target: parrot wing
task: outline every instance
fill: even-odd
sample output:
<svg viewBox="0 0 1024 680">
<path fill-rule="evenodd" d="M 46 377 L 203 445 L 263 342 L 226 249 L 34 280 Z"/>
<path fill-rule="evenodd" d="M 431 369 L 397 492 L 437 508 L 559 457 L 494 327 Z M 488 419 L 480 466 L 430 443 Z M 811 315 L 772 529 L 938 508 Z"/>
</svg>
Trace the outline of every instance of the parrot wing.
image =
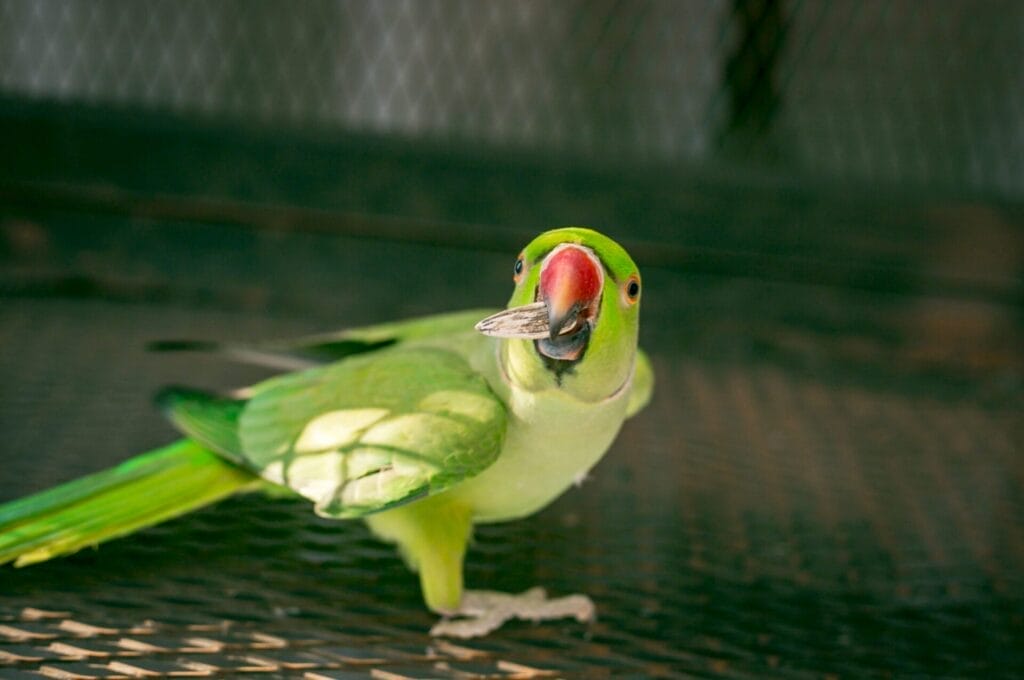
<svg viewBox="0 0 1024 680">
<path fill-rule="evenodd" d="M 432 315 L 395 322 L 300 337 L 288 340 L 254 344 L 237 344 L 190 340 L 162 340 L 148 344 L 148 350 L 161 352 L 188 351 L 219 354 L 233 361 L 282 370 L 299 370 L 336 361 L 353 355 L 366 353 L 392 346 L 404 344 L 442 343 L 446 337 L 473 332 L 476 322 L 494 313 L 494 309 L 479 309 Z"/>
<path fill-rule="evenodd" d="M 633 416 L 648 404 L 652 396 L 654 385 L 654 373 L 650 361 L 645 352 L 638 348 L 636 357 L 636 361 L 629 400 L 627 406 L 627 419 Z"/>
<path fill-rule="evenodd" d="M 505 436 L 506 408 L 478 374 L 457 354 L 437 348 L 413 347 L 355 356 L 333 364 L 275 377 L 252 388 L 248 400 L 222 398 L 184 390 L 165 392 L 162 401 L 174 423 L 192 437 L 271 482 L 285 486 L 314 502 L 318 514 L 335 518 L 360 517 L 445 490 L 481 472 L 497 458 Z"/>
<path fill-rule="evenodd" d="M 246 400 L 227 397 L 185 387 L 166 387 L 157 395 L 156 402 L 175 426 L 187 435 L 233 463 L 247 467 L 238 433 L 238 420 L 246 404 Z"/>
</svg>

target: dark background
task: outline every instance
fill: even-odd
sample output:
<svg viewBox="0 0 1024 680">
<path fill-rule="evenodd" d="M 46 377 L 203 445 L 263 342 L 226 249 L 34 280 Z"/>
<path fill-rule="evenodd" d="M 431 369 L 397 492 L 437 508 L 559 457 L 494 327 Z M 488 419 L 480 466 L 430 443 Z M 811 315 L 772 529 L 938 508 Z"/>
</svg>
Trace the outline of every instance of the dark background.
<svg viewBox="0 0 1024 680">
<path fill-rule="evenodd" d="M 359 525 L 319 522 L 302 504 L 245 497 L 63 561 L 19 571 L 0 567 L 0 674 L 75 673 L 85 677 L 180 670 L 193 660 L 233 674 L 426 677 L 513 672 L 507 661 L 579 676 L 736 677 L 1015 676 L 1024 666 L 1024 4 L 1014 1 L 462 2 L 0 2 L 0 500 L 7 500 L 104 467 L 175 437 L 149 403 L 154 390 L 168 381 L 224 389 L 267 374 L 202 357 L 147 354 L 147 341 L 170 337 L 254 341 L 465 307 L 501 305 L 508 296 L 513 256 L 536 232 L 581 223 L 609 233 L 632 251 L 645 276 L 642 339 L 658 372 L 656 399 L 625 431 L 590 481 L 529 521 L 480 530 L 467 567 L 470 586 L 520 590 L 536 584 L 594 596 L 602 618 L 596 626 L 515 624 L 472 647 L 483 655 L 471 660 L 430 644 L 415 579 Z M 188 648 L 198 624 L 224 644 L 215 651 Z M 125 635 L 161 642 L 141 657 L 125 656 Z M 260 633 L 286 640 L 271 651 L 260 648 Z"/>
</svg>

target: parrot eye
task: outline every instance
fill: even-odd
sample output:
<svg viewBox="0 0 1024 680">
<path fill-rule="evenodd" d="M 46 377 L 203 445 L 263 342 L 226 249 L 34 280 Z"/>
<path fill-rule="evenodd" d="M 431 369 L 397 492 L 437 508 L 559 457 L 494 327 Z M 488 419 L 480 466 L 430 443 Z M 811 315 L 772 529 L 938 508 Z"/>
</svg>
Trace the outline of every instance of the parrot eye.
<svg viewBox="0 0 1024 680">
<path fill-rule="evenodd" d="M 640 290 L 640 282 L 636 274 L 630 276 L 630 277 L 624 288 L 627 300 L 630 304 L 634 304 L 638 301 Z"/>
<path fill-rule="evenodd" d="M 523 257 L 519 256 L 516 261 L 514 265 L 514 279 L 517 283 L 520 278 L 524 268 L 524 264 Z"/>
</svg>

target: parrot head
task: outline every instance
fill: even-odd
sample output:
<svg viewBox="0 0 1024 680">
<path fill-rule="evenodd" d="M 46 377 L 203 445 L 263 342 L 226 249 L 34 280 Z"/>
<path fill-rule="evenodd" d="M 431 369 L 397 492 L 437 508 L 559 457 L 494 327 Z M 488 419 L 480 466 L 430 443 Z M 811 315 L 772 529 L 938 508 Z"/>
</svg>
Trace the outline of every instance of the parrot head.
<svg viewBox="0 0 1024 680">
<path fill-rule="evenodd" d="M 514 261 L 515 288 L 507 309 L 480 322 L 476 328 L 482 333 L 501 338 L 500 356 L 503 370 L 512 382 L 531 391 L 556 387 L 584 401 L 596 401 L 610 397 L 625 386 L 631 376 L 636 355 L 641 285 L 639 270 L 624 249 L 608 237 L 589 229 L 572 227 L 545 232 L 532 241 Z"/>
</svg>

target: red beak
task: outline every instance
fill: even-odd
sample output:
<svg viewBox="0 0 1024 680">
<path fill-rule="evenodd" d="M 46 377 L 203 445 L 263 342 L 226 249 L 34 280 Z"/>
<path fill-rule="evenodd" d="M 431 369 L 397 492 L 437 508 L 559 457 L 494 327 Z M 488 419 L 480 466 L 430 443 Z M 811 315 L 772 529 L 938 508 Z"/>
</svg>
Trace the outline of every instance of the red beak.
<svg viewBox="0 0 1024 680">
<path fill-rule="evenodd" d="M 596 314 L 596 303 L 601 292 L 603 277 L 600 262 L 589 250 L 579 246 L 568 244 L 559 247 L 548 256 L 544 263 L 540 279 L 540 294 L 548 309 L 550 339 L 554 340 L 558 335 L 575 327 L 577 321 Z"/>
</svg>

